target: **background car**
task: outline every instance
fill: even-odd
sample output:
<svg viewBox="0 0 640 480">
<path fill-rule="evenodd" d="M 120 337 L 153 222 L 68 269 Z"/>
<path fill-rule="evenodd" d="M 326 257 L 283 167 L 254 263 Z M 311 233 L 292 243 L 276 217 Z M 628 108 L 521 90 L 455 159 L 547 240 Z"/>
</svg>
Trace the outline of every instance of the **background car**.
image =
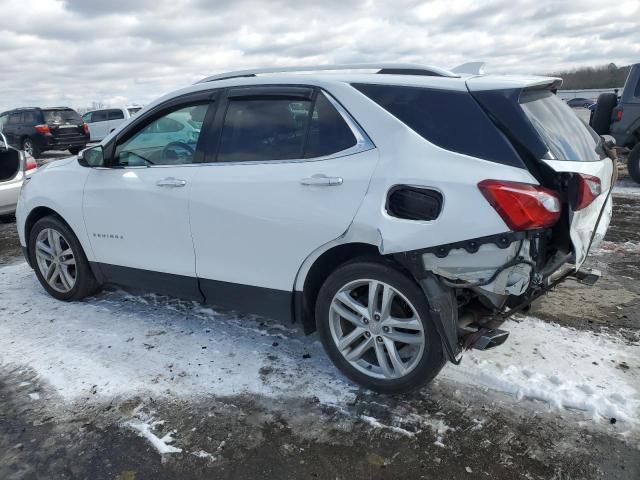
<svg viewBox="0 0 640 480">
<path fill-rule="evenodd" d="M 82 117 L 84 121 L 89 127 L 90 141 L 99 141 L 106 137 L 110 132 L 123 122 L 130 118 L 143 108 L 142 106 L 124 106 L 122 107 L 116 107 L 112 108 L 95 110 L 85 113 Z"/>
<path fill-rule="evenodd" d="M 56 107 L 54 108 L 20 108 L 7 111 L 0 114 L 0 128 L 10 145 L 26 152 L 33 157 L 37 157 L 43 152 L 51 150 L 69 150 L 72 154 L 76 154 L 85 147 L 89 140 L 89 129 L 80 116 L 75 110 L 65 107 Z"/>
<path fill-rule="evenodd" d="M 0 132 L 0 221 L 4 220 L 12 216 L 15 212 L 20 192 L 24 179 L 35 171 L 37 165 L 34 158 L 23 152 L 8 145 L 4 136 Z"/>
<path fill-rule="evenodd" d="M 581 98 L 574 98 L 567 101 L 567 105 L 568 105 L 573 108 L 588 108 L 591 104 L 595 103 L 593 99 Z"/>
</svg>

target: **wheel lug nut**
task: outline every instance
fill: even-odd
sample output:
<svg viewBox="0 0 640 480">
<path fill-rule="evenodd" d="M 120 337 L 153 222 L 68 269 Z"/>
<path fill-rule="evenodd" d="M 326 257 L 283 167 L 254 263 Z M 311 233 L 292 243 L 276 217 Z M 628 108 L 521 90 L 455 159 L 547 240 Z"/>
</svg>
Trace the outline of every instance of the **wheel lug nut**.
<svg viewBox="0 0 640 480">
<path fill-rule="evenodd" d="M 388 333 L 389 331 L 389 327 L 385 326 L 383 328 L 383 332 Z"/>
<path fill-rule="evenodd" d="M 365 331 L 365 335 L 367 338 L 371 337 L 371 333 L 367 331 L 366 333 Z"/>
<path fill-rule="evenodd" d="M 369 320 L 365 318 L 363 318 L 363 322 L 364 324 L 368 324 L 369 322 Z"/>
<path fill-rule="evenodd" d="M 384 342 L 383 341 L 383 338 L 381 336 L 377 336 L 379 337 L 376 337 L 376 340 L 380 343 Z"/>
<path fill-rule="evenodd" d="M 374 319 L 375 321 L 379 321 L 380 319 L 380 315 L 376 314 L 375 316 L 374 314 Z"/>
</svg>

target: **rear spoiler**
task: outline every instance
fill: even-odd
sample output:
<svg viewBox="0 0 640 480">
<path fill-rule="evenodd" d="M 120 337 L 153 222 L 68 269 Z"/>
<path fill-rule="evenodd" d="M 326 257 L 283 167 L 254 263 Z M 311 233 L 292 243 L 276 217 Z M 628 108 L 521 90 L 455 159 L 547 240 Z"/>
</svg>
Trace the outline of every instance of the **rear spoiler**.
<svg viewBox="0 0 640 480">
<path fill-rule="evenodd" d="M 466 84 L 469 91 L 473 94 L 474 92 L 490 90 L 511 90 L 516 89 L 520 90 L 539 89 L 558 89 L 562 84 L 562 79 L 557 77 L 527 76 L 502 76 L 487 75 L 483 76 L 475 76 L 466 80 Z"/>
</svg>

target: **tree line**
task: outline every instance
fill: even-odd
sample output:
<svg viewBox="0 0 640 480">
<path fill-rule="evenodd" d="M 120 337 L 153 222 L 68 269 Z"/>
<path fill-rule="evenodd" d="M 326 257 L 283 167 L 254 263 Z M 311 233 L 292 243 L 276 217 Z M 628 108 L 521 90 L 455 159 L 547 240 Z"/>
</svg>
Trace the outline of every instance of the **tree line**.
<svg viewBox="0 0 640 480">
<path fill-rule="evenodd" d="M 550 76 L 563 78 L 563 83 L 561 89 L 597 89 L 621 87 L 624 85 L 630 66 L 617 67 L 613 62 L 607 65 L 591 67 L 585 67 L 545 74 Z"/>
</svg>

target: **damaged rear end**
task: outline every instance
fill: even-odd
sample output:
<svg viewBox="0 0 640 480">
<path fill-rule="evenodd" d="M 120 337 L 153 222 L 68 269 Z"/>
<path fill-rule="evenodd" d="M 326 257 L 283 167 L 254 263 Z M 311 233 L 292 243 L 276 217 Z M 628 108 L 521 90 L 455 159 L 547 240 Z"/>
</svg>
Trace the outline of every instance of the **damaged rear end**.
<svg viewBox="0 0 640 480">
<path fill-rule="evenodd" d="M 614 156 L 600 138 L 575 115 L 551 90 L 560 84 L 560 79 L 547 78 L 517 79 L 489 77 L 473 77 L 466 80 L 469 92 L 495 126 L 513 147 L 537 183 L 505 180 L 494 174 L 478 182 L 477 187 L 485 201 L 499 214 L 505 225 L 504 232 L 404 253 L 400 256 L 405 265 L 420 265 L 430 275 L 455 299 L 433 308 L 436 316 L 449 308 L 456 310 L 457 327 L 447 327 L 448 322 L 442 319 L 441 336 L 448 340 L 450 357 L 453 361 L 463 348 L 488 349 L 504 343 L 509 333 L 498 329 L 507 317 L 528 307 L 533 301 L 570 276 L 586 283 L 594 283 L 600 273 L 581 269 L 589 251 L 601 241 L 608 227 L 612 212 L 611 191 L 616 175 Z M 425 279 L 420 280 L 428 296 L 437 297 L 438 293 Z"/>
</svg>

